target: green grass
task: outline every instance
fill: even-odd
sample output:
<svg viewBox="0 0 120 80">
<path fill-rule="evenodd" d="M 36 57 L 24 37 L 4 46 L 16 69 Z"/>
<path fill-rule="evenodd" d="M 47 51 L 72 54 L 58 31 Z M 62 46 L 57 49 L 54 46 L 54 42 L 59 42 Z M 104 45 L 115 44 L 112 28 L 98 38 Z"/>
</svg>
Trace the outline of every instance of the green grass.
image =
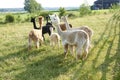
<svg viewBox="0 0 120 80">
<path fill-rule="evenodd" d="M 62 44 L 60 48 L 61 49 L 55 48 L 53 48 L 49 46 L 49 38 L 47 34 L 45 35 L 46 39 L 45 43 L 38 49 L 33 48 L 31 51 L 27 51 L 28 39 L 28 34 L 29 32 L 33 27 L 32 23 L 18 23 L 4 24 L 0 24 L 0 80 L 119 80 L 120 76 L 120 27 L 110 26 L 106 26 L 107 23 L 112 14 L 99 14 L 101 15 L 86 16 L 81 18 L 69 19 L 69 21 L 73 26 L 77 26 L 88 25 L 94 32 L 94 36 L 93 34 L 91 45 L 92 43 L 92 47 L 89 51 L 89 54 L 87 59 L 84 61 L 80 61 L 82 60 L 76 61 L 69 53 L 66 59 L 64 59 L 63 50 Z"/>
</svg>

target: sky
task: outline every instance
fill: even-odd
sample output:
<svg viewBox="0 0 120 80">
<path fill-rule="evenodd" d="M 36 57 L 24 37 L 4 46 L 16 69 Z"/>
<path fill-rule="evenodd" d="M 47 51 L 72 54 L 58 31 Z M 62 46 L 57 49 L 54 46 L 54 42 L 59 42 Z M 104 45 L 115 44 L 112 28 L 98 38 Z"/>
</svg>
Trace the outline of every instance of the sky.
<svg viewBox="0 0 120 80">
<path fill-rule="evenodd" d="M 43 6 L 41 7 L 79 7 L 81 4 L 86 3 L 90 5 L 92 5 L 94 2 L 95 1 L 97 0 L 35 0 Z M 0 3 L 0 8 L 23 8 L 24 6 L 24 0 L 1 0 Z"/>
</svg>

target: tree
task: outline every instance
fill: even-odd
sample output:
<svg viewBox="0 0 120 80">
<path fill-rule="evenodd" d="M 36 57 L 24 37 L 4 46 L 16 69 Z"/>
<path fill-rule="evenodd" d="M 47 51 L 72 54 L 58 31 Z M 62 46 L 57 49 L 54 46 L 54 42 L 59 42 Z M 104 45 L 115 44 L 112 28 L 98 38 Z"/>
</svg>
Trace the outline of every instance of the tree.
<svg viewBox="0 0 120 80">
<path fill-rule="evenodd" d="M 5 22 L 7 23 L 11 23 L 15 21 L 15 19 L 13 15 L 11 14 L 7 14 L 5 17 Z"/>
<path fill-rule="evenodd" d="M 66 14 L 66 12 L 65 8 L 60 7 L 59 10 L 59 15 L 60 17 Z"/>
<path fill-rule="evenodd" d="M 79 9 L 80 15 L 81 16 L 87 15 L 91 13 L 90 7 L 84 4 L 82 4 Z"/>
<path fill-rule="evenodd" d="M 25 4 L 24 8 L 25 10 L 31 13 L 37 12 L 41 10 L 42 10 L 42 8 L 41 4 L 38 3 L 34 0 L 25 0 L 24 6 Z"/>
</svg>

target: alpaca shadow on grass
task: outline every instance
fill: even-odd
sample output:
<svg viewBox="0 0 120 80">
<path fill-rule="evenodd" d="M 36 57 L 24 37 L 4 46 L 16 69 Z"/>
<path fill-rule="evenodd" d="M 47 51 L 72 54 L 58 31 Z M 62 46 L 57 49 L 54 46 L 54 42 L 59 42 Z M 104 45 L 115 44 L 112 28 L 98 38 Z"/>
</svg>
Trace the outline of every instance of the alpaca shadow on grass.
<svg viewBox="0 0 120 80">
<path fill-rule="evenodd" d="M 3 71 L 2 73 L 5 73 L 10 74 L 12 72 L 16 71 L 16 70 L 21 68 L 23 66 L 15 67 L 18 66 L 20 64 L 19 61 L 20 60 L 22 62 L 26 62 L 24 61 L 28 60 L 28 57 L 33 56 L 37 56 L 38 54 L 42 54 L 40 53 L 46 50 L 44 49 L 37 49 L 39 50 L 35 49 L 31 51 L 28 51 L 28 48 L 25 48 L 22 46 L 17 47 L 19 46 L 16 47 L 20 49 L 18 51 L 14 51 L 14 48 L 13 51 L 15 52 L 10 53 L 7 55 L 0 57 L 0 64 L 1 62 L 0 67 Z M 5 70 L 5 65 L 7 67 L 8 66 L 12 68 L 6 69 Z M 13 63 L 15 64 L 10 64 Z"/>
<path fill-rule="evenodd" d="M 113 76 L 113 80 L 119 80 L 120 77 L 120 25 L 119 25 L 119 40 L 118 40 L 118 47 L 117 48 L 116 54 L 112 58 L 113 58 L 113 60 L 115 60 L 115 65 L 113 69 L 114 69 L 114 76 Z M 120 24 L 120 23 L 119 24 Z M 116 60 L 115 59 L 116 59 Z"/>
<path fill-rule="evenodd" d="M 27 65 L 26 66 L 25 68 L 27 69 L 23 72 L 17 75 L 16 76 L 16 80 L 49 80 L 54 79 L 61 75 L 65 74 L 70 69 L 75 66 L 75 65 L 74 61 L 72 64 L 71 60 L 69 61 L 64 61 L 64 57 L 63 54 L 58 54 L 56 55 L 48 56 L 42 59 Z"/>
<path fill-rule="evenodd" d="M 111 77 L 115 79 L 113 80 L 118 80 L 120 76 L 120 72 L 119 74 L 120 70 L 120 61 L 119 63 L 120 57 L 120 53 L 119 55 L 120 49 L 120 33 L 119 35 L 120 31 L 120 26 L 119 28 L 120 24 L 119 22 L 119 26 L 115 25 L 117 26 L 111 25 L 114 27 L 110 27 L 113 29 L 111 30 L 110 30 L 108 39 L 110 40 L 106 42 L 110 43 L 109 44 L 109 46 L 108 46 L 106 51 L 108 51 L 106 53 L 104 62 L 102 64 L 95 68 L 95 64 L 96 65 L 94 62 L 93 67 L 94 68 L 99 71 L 102 72 L 101 80 L 105 80 L 108 79 L 107 76 L 108 78 L 107 73 L 109 73 L 109 71 L 110 71 L 108 67 L 112 64 L 111 63 L 115 61 L 115 64 L 113 70 L 112 68 L 114 76 L 113 74 L 112 76 L 114 77 Z M 115 49 L 113 50 L 117 52 L 115 54 L 114 52 L 114 56 L 111 57 L 111 55 L 113 55 L 113 51 L 111 50 Z M 119 38 L 117 43 L 114 41 L 118 38 Z M 117 48 L 113 46 L 115 46 L 115 44 L 119 44 L 117 46 Z M 100 54 L 100 53 L 101 52 L 97 53 Z M 113 32 L 113 36 L 112 34 Z"/>
<path fill-rule="evenodd" d="M 94 47 L 93 47 L 89 53 L 88 58 L 80 65 L 80 69 L 75 71 L 77 72 L 75 73 L 73 79 L 82 79 L 80 80 L 89 79 L 94 79 L 94 75 L 92 78 L 90 75 L 93 75 L 100 71 L 102 73 L 101 76 L 100 80 L 106 80 L 107 78 L 107 73 L 109 73 L 109 71 L 108 67 L 109 67 L 111 62 L 115 60 L 116 62 L 114 63 L 116 63 L 114 68 L 113 69 L 115 73 L 114 72 L 115 76 L 113 78 L 116 80 L 120 77 L 120 72 L 119 74 L 120 70 L 119 66 L 120 64 L 119 62 L 120 58 L 120 53 L 119 55 L 120 49 L 120 34 L 119 36 L 120 31 L 120 27 L 118 26 L 118 27 L 114 27 L 110 26 L 106 26 L 106 27 L 100 38 L 98 40 Z M 97 53 L 95 58 L 94 58 L 91 66 L 90 67 L 92 68 L 89 70 L 91 71 L 86 71 L 83 75 L 82 71 L 82 67 L 84 70 L 84 67 L 83 67 L 88 60 L 87 59 L 88 59 L 90 55 L 94 55 L 90 53 L 93 53 L 97 46 L 99 46 L 99 43 L 102 42 L 102 44 L 101 44 L 99 49 L 98 49 L 96 53 Z M 103 50 L 105 45 L 107 45 L 108 43 L 108 45 L 107 49 L 105 54 L 104 52 L 105 58 L 105 59 L 103 63 L 97 67 L 96 66 L 98 60 L 99 62 L 98 57 L 102 54 L 102 50 Z M 112 54 L 113 54 L 112 52 L 111 54 L 114 43 L 115 40 L 118 36 L 119 34 L 118 48 L 115 50 L 117 50 L 114 56 L 112 57 L 109 56 Z M 105 32 L 106 33 L 108 33 L 106 38 L 104 39 Z M 118 33 L 117 30 L 118 28 L 119 27 L 119 31 Z M 95 70 L 93 71 L 90 70 Z"/>
<path fill-rule="evenodd" d="M 83 67 L 87 61 L 88 61 L 89 57 L 93 55 L 92 52 L 93 54 L 94 50 L 96 50 L 96 47 L 98 47 L 100 42 L 102 42 L 104 38 L 104 36 L 106 33 L 108 29 L 110 29 L 107 25 L 106 27 L 101 35 L 98 40 L 94 43 L 94 47 L 92 47 L 92 48 L 89 52 L 87 59 L 82 62 L 82 64 L 81 64 L 79 69 L 77 70 L 76 71 L 74 75 L 73 79 L 79 79 L 83 80 L 86 79 L 86 80 L 90 78 L 88 78 L 90 73 L 92 72 L 89 71 L 85 72 L 83 75 L 82 70 L 83 69 L 85 68 Z M 104 44 L 102 44 L 101 48 L 97 51 L 100 53 L 107 40 L 107 38 L 104 42 Z M 101 54 L 97 54 L 96 58 L 92 61 L 95 61 L 95 64 L 97 60 L 99 55 Z M 97 53 L 98 52 L 96 52 L 96 53 Z M 94 63 L 93 62 L 93 64 L 94 64 Z"/>
</svg>

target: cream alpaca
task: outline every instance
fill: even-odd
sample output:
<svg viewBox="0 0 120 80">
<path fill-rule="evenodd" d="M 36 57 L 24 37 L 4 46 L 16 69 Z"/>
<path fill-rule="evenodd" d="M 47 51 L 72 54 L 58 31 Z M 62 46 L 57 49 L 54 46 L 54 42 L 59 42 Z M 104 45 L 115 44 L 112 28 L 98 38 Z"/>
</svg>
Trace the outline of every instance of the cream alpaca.
<svg viewBox="0 0 120 80">
<path fill-rule="evenodd" d="M 68 45 L 75 46 L 76 46 L 76 51 L 77 55 L 76 53 L 76 59 L 80 58 L 82 55 L 82 48 L 84 48 L 84 53 L 85 53 L 83 57 L 84 60 L 86 57 L 87 57 L 89 45 L 89 37 L 87 33 L 85 31 L 81 30 L 70 30 L 62 31 L 59 24 L 60 24 L 60 21 L 57 15 L 56 14 L 54 15 L 49 15 L 52 22 L 57 28 L 58 33 L 61 37 L 62 39 L 62 43 L 64 47 L 64 52 L 66 56 L 68 49 Z"/>
<path fill-rule="evenodd" d="M 28 45 L 29 49 L 31 49 L 32 43 L 33 40 L 35 44 L 36 49 L 37 48 L 39 48 L 39 43 L 40 41 L 40 45 L 43 41 L 42 32 L 42 28 L 41 27 L 43 23 L 43 19 L 44 19 L 41 15 L 39 18 L 40 29 L 34 29 L 30 31 L 29 36 L 29 41 Z"/>
<path fill-rule="evenodd" d="M 56 45 L 58 45 L 58 49 L 60 46 L 60 37 L 58 33 L 52 33 L 50 36 L 50 45 L 54 47 Z"/>
<path fill-rule="evenodd" d="M 59 48 L 60 46 L 60 37 L 58 33 L 53 32 L 53 28 L 50 28 L 51 32 L 50 39 L 50 46 L 51 46 L 55 47 L 53 46 L 58 45 Z"/>
</svg>

